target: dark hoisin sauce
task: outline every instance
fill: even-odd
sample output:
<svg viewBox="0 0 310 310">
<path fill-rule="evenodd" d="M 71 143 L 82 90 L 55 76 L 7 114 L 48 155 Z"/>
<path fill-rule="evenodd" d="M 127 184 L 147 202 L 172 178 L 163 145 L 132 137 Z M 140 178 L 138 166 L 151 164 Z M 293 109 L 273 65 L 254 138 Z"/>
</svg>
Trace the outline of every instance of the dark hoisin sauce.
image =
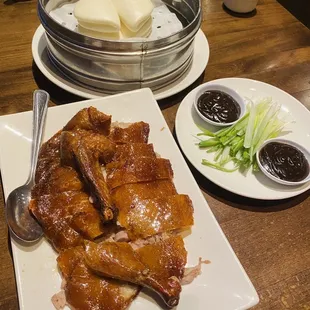
<svg viewBox="0 0 310 310">
<path fill-rule="evenodd" d="M 224 92 L 215 90 L 210 90 L 205 92 L 198 98 L 197 107 L 201 114 L 210 120 L 219 123 L 228 123 L 236 121 L 240 116 L 241 111 L 240 106 L 235 99 L 228 94 Z"/>
<path fill-rule="evenodd" d="M 304 180 L 309 174 L 309 163 L 306 158 L 304 154 L 300 150 L 295 147 L 288 144 L 276 142 L 272 142 L 265 145 L 262 149 L 259 154 L 259 158 L 262 165 L 269 173 L 276 177 L 286 181 L 296 182 Z"/>
</svg>

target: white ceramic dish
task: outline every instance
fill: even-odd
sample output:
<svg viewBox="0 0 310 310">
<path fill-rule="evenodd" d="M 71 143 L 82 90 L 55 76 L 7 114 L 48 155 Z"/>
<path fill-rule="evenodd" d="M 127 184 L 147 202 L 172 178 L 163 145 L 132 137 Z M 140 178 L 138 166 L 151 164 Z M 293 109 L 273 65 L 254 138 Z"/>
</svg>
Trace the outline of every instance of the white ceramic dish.
<svg viewBox="0 0 310 310">
<path fill-rule="evenodd" d="M 283 180 L 277 177 L 276 177 L 267 171 L 261 163 L 260 158 L 260 153 L 263 148 L 268 144 L 272 142 L 277 142 L 287 144 L 296 148 L 304 154 L 306 159 L 308 163 L 309 166 L 310 162 L 310 151 L 306 149 L 297 143 L 296 142 L 285 139 L 277 138 L 273 138 L 275 139 L 270 139 L 266 141 L 262 145 L 258 150 L 256 154 L 256 158 L 259 166 L 262 172 L 268 177 L 272 180 L 276 182 L 284 185 L 288 185 L 292 186 L 301 185 L 310 181 L 310 170 L 308 176 L 303 180 L 302 181 L 294 182 Z"/>
<path fill-rule="evenodd" d="M 219 84 L 213 83 L 207 83 L 197 87 L 195 94 L 195 98 L 193 104 L 197 113 L 201 118 L 204 121 L 214 126 L 225 127 L 230 126 L 237 122 L 238 120 L 244 116 L 246 109 L 245 103 L 244 100 L 237 92 L 230 88 Z M 227 94 L 233 98 L 238 104 L 240 108 L 240 113 L 239 117 L 235 121 L 228 123 L 221 123 L 215 122 L 211 120 L 206 117 L 199 111 L 198 106 L 198 101 L 201 95 L 207 91 L 211 91 L 209 90 L 221 91 Z"/>
<path fill-rule="evenodd" d="M 186 96 L 179 107 L 176 118 L 176 133 L 181 148 L 188 159 L 199 172 L 207 178 L 216 184 L 227 190 L 245 197 L 267 200 L 272 200 L 283 199 L 295 196 L 307 191 L 310 187 L 309 183 L 297 186 L 287 186 L 276 183 L 268 178 L 261 172 L 253 174 L 250 170 L 247 174 L 243 174 L 238 171 L 231 173 L 227 173 L 202 165 L 200 161 L 204 158 L 213 161 L 214 154 L 207 154 L 205 150 L 200 149 L 195 145 L 198 141 L 195 135 L 200 132 L 195 123 L 196 123 L 212 131 L 218 130 L 216 127 L 206 127 L 206 123 L 199 118 L 192 104 L 196 93 L 196 88 Z M 284 138 L 294 141 L 310 151 L 310 112 L 300 102 L 290 95 L 283 91 L 271 85 L 261 82 L 253 80 L 240 78 L 226 78 L 213 81 L 212 82 L 233 88 L 243 97 L 247 97 L 254 100 L 259 98 L 272 96 L 273 100 L 281 103 L 283 112 L 287 112 L 296 122 L 286 126 Z"/>
<path fill-rule="evenodd" d="M 37 29 L 33 37 L 32 44 L 32 52 L 33 58 L 37 66 L 44 76 L 57 86 L 71 93 L 87 99 L 91 99 L 108 96 L 108 94 L 106 94 L 85 88 L 76 84 L 70 79 L 59 72 L 50 61 L 46 49 L 46 45 L 45 30 L 41 24 Z M 207 39 L 202 31 L 199 30 L 195 38 L 194 52 L 192 64 L 189 70 L 180 78 L 169 85 L 154 92 L 154 97 L 158 100 L 166 98 L 176 94 L 188 87 L 196 81 L 206 68 L 209 58 L 209 45 Z"/>
<path fill-rule="evenodd" d="M 258 303 L 258 297 L 254 288 L 215 219 L 206 201 L 192 175 L 173 138 L 152 93 L 148 88 L 137 91 L 94 100 L 81 102 L 50 108 L 48 112 L 44 137 L 45 141 L 58 131 L 76 112 L 85 107 L 93 106 L 106 113 L 113 115 L 113 120 L 123 122 L 133 122 L 142 120 L 149 123 L 151 129 L 149 141 L 154 144 L 155 150 L 163 157 L 170 159 L 175 174 L 174 181 L 178 192 L 187 194 L 191 197 L 195 210 L 195 224 L 190 235 L 185 238 L 185 242 L 188 253 L 188 265 L 195 265 L 200 257 L 211 260 L 211 264 L 203 265 L 203 273 L 191 284 L 183 288 L 178 310 L 187 310 L 193 308 L 197 310 L 213 309 L 220 310 L 236 310 L 247 309 Z M 60 289 L 61 280 L 56 267 L 56 254 L 44 239 L 32 247 L 24 247 L 11 239 L 20 307 L 23 310 L 54 310 L 50 297 Z M 31 112 L 17 114 L 0 117 L 0 164 L 5 198 L 15 188 L 25 181 L 29 167 L 32 117 Z M 141 293 L 131 306 L 131 310 L 154 310 L 159 308 L 153 300 Z"/>
</svg>

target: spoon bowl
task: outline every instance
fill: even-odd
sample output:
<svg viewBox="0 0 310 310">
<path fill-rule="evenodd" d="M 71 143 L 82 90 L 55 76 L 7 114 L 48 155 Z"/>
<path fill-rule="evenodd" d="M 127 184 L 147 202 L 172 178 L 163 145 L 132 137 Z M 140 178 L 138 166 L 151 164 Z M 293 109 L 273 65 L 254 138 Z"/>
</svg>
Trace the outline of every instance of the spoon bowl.
<svg viewBox="0 0 310 310">
<path fill-rule="evenodd" d="M 31 166 L 29 176 L 25 184 L 13 190 L 7 198 L 5 211 L 6 213 L 6 220 L 12 234 L 20 240 L 27 242 L 35 242 L 44 234 L 41 227 L 30 213 L 28 208 L 31 197 L 31 190 L 34 185 L 35 172 L 36 170 L 38 155 L 42 139 L 42 134 L 46 116 L 49 98 L 49 94 L 42 90 L 35 90 L 33 97 L 33 133 L 31 157 Z"/>
<path fill-rule="evenodd" d="M 28 184 L 17 188 L 11 192 L 7 200 L 6 207 L 6 219 L 12 233 L 19 239 L 25 242 L 34 242 L 38 240 L 42 236 L 43 232 L 41 227 L 31 215 L 28 210 L 28 206 L 31 198 L 31 191 L 32 185 Z"/>
</svg>

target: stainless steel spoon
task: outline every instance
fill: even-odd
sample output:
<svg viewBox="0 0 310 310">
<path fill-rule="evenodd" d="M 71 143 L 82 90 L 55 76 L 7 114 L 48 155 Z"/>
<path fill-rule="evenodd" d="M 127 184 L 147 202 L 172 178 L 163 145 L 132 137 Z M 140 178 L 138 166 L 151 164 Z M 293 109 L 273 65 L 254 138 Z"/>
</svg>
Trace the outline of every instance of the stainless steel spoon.
<svg viewBox="0 0 310 310">
<path fill-rule="evenodd" d="M 12 191 L 8 197 L 6 203 L 6 219 L 11 232 L 19 239 L 25 242 L 33 242 L 39 239 L 43 234 L 41 226 L 36 221 L 29 212 L 28 207 L 31 197 L 31 190 L 34 184 L 35 173 L 37 164 L 39 150 L 42 139 L 42 134 L 46 116 L 49 98 L 49 94 L 42 90 L 36 90 L 33 95 L 33 135 L 31 157 L 31 169 L 26 183 Z"/>
</svg>

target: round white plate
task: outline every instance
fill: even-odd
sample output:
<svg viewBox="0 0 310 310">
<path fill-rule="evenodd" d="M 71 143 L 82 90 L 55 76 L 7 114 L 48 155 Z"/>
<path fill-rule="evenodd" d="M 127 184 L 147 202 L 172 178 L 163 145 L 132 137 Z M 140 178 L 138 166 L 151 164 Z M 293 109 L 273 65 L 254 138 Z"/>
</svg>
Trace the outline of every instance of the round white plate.
<svg viewBox="0 0 310 310">
<path fill-rule="evenodd" d="M 73 94 L 86 98 L 91 99 L 108 96 L 110 94 L 106 94 L 85 88 L 76 84 L 65 76 L 55 68 L 53 64 L 51 63 L 47 54 L 45 31 L 41 24 L 37 29 L 33 37 L 32 44 L 32 53 L 34 61 L 39 69 L 48 79 L 59 87 Z M 194 49 L 193 59 L 191 67 L 184 75 L 174 82 L 167 86 L 153 92 L 156 100 L 164 99 L 180 92 L 196 81 L 206 68 L 209 58 L 209 45 L 207 39 L 202 31 L 200 29 L 196 35 Z"/>
<path fill-rule="evenodd" d="M 272 181 L 261 172 L 253 173 L 250 171 L 245 175 L 238 171 L 227 173 L 205 166 L 201 164 L 202 159 L 205 158 L 212 161 L 215 154 L 207 154 L 205 150 L 201 150 L 195 145 L 198 141 L 195 135 L 200 132 L 195 123 L 210 129 L 206 124 L 201 121 L 194 108 L 193 104 L 196 88 L 187 95 L 182 102 L 178 110 L 176 118 L 176 134 L 181 148 L 188 159 L 197 170 L 207 178 L 219 186 L 227 190 L 240 195 L 251 198 L 267 200 L 272 200 L 283 199 L 295 196 L 304 192 L 310 188 L 310 182 L 300 186 L 285 186 Z M 288 112 L 295 122 L 285 127 L 285 134 L 281 137 L 295 141 L 310 150 L 310 111 L 297 100 L 287 93 L 271 85 L 258 81 L 240 78 L 226 78 L 208 82 L 209 83 L 215 83 L 230 87 L 236 90 L 241 96 L 253 99 L 267 97 L 272 97 L 274 101 L 281 103 L 283 112 Z"/>
</svg>

